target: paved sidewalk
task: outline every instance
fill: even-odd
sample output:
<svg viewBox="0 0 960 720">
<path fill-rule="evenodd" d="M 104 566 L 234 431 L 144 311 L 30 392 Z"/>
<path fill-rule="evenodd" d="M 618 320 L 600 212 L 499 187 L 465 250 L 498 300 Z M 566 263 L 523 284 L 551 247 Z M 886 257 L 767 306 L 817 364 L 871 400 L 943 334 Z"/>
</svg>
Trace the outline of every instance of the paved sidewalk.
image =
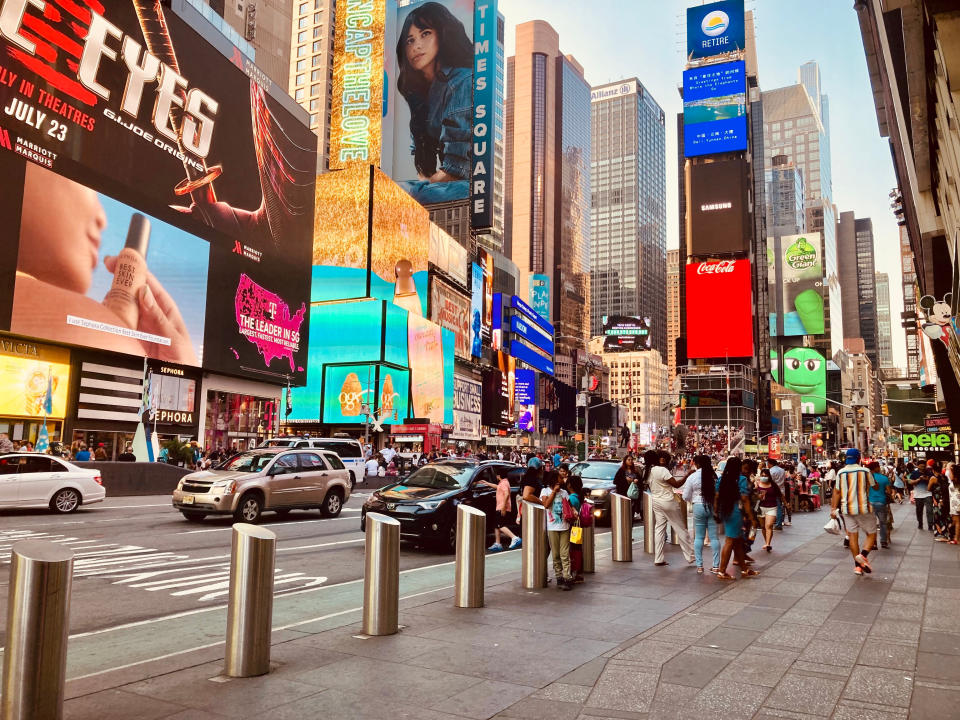
<svg viewBox="0 0 960 720">
<path fill-rule="evenodd" d="M 363 638 L 356 617 L 326 619 L 274 633 L 274 672 L 261 678 L 230 680 L 222 677 L 222 646 L 69 683 L 66 718 L 105 720 L 139 718 L 206 720 L 225 718 L 413 718 L 432 720 L 460 718 L 590 718 L 823 717 L 879 719 L 956 717 L 960 706 L 960 636 L 956 620 L 960 599 L 960 566 L 957 547 L 932 541 L 931 533 L 915 531 L 912 506 L 896 507 L 898 526 L 891 550 L 872 553 L 873 575 L 859 580 L 852 574 L 852 560 L 838 539 L 821 531 L 827 512 L 794 515 L 794 525 L 775 537 L 773 555 L 755 553 L 762 577 L 722 584 L 708 574 L 699 577 L 673 546 L 668 553 L 669 567 L 656 569 L 636 544 L 633 563 L 611 563 L 608 551 L 598 558 L 597 573 L 572 592 L 522 590 L 518 575 L 489 580 L 484 609 L 454 609 L 449 587 L 401 602 L 400 634 L 381 638 Z"/>
</svg>

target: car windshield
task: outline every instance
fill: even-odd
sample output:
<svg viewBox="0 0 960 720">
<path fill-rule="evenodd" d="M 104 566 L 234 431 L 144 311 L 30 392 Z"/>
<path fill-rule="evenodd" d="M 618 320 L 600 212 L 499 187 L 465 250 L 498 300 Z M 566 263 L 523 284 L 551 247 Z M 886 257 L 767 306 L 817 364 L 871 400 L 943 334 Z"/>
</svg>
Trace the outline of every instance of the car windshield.
<svg viewBox="0 0 960 720">
<path fill-rule="evenodd" d="M 275 453 L 267 453 L 247 452 L 239 455 L 231 459 L 220 465 L 217 469 L 226 471 L 237 472 L 247 472 L 254 473 L 262 471 L 276 455 Z"/>
<path fill-rule="evenodd" d="M 578 463 L 571 468 L 571 474 L 579 476 L 584 480 L 591 479 L 611 481 L 613 480 L 620 466 L 618 463 L 599 463 L 590 462 L 586 463 Z"/>
<path fill-rule="evenodd" d="M 466 464 L 434 464 L 421 467 L 409 475 L 402 484 L 409 487 L 420 487 L 438 489 L 447 489 L 451 490 L 466 487 L 474 473 L 475 466 Z"/>
</svg>

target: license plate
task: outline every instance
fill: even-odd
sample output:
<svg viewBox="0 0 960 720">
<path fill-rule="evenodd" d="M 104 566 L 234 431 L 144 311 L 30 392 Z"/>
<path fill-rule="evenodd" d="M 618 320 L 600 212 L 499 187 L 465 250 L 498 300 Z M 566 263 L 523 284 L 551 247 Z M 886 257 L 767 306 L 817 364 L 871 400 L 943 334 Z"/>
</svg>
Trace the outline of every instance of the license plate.
<svg viewBox="0 0 960 720">
<path fill-rule="evenodd" d="M 181 502 L 182 504 L 187 505 L 194 504 L 194 500 L 195 500 L 194 496 L 183 496 Z"/>
<path fill-rule="evenodd" d="M 386 506 L 388 511 L 395 511 L 396 509 L 396 504 L 392 504 L 388 503 Z"/>
</svg>

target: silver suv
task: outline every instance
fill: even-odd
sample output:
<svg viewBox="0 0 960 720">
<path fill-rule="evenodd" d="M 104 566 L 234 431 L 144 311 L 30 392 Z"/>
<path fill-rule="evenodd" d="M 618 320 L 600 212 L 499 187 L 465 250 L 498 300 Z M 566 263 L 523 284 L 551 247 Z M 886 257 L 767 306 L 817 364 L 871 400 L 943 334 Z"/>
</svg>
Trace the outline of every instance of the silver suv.
<svg viewBox="0 0 960 720">
<path fill-rule="evenodd" d="M 351 485 L 349 472 L 335 453 L 312 449 L 259 448 L 239 454 L 213 469 L 184 475 L 173 494 L 172 503 L 188 521 L 199 522 L 209 515 L 232 515 L 238 522 L 257 523 L 265 510 L 284 515 L 295 509 L 319 508 L 325 517 L 336 517 L 350 496 Z"/>
</svg>

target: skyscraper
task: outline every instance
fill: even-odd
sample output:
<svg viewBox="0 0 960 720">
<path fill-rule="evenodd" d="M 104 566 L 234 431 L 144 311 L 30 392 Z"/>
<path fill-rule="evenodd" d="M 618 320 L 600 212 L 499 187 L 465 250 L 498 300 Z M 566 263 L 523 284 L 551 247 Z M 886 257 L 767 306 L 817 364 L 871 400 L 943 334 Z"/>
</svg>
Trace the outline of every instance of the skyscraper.
<svg viewBox="0 0 960 720">
<path fill-rule="evenodd" d="M 334 11 L 335 0 L 293 0 L 285 4 L 293 9 L 288 40 L 289 47 L 287 73 L 288 90 L 295 100 L 310 113 L 310 127 L 319 136 L 318 151 L 318 171 L 326 170 L 329 151 L 330 91 L 332 83 L 333 61 Z"/>
<path fill-rule="evenodd" d="M 677 371 L 677 360 L 676 341 L 680 334 L 681 325 L 680 314 L 680 249 L 667 250 L 666 263 L 666 338 L 669 387 L 672 391 Z"/>
<path fill-rule="evenodd" d="M 804 200 L 804 186 L 802 173 L 785 154 L 772 157 L 772 165 L 765 170 L 766 192 L 767 231 L 769 236 L 773 237 L 798 234 L 806 232 L 806 218 Z"/>
<path fill-rule="evenodd" d="M 666 291 L 665 114 L 650 93 L 635 77 L 594 88 L 591 95 L 592 126 L 591 181 L 592 201 L 591 232 L 591 335 L 601 334 L 603 316 L 620 315 L 651 318 L 651 347 L 660 351 L 661 356 L 668 355 L 666 339 Z"/>
<path fill-rule="evenodd" d="M 816 63 L 806 63 L 798 70 L 798 84 L 763 92 L 765 167 L 772 168 L 774 156 L 785 155 L 802 174 L 805 195 L 806 233 L 821 233 L 826 287 L 824 298 L 826 320 L 825 335 L 814 337 L 812 344 L 828 357 L 843 346 L 843 324 L 841 292 L 837 270 L 838 247 L 832 189 L 829 130 L 829 104 L 827 96 L 821 93 L 820 73 Z"/>
<path fill-rule="evenodd" d="M 590 309 L 590 171 L 591 141 L 590 91 L 581 66 L 572 56 L 561 54 L 558 34 L 547 22 L 536 20 L 516 26 L 516 55 L 508 59 L 508 94 L 506 106 L 507 151 L 506 166 L 507 214 L 504 253 L 518 265 L 521 275 L 521 294 L 527 294 L 531 275 L 546 275 L 551 283 L 551 319 L 556 327 L 558 355 L 569 355 L 573 348 L 585 349 L 589 331 Z M 573 379 L 563 370 L 566 364 L 558 360 L 558 377 L 570 383 Z"/>
<path fill-rule="evenodd" d="M 853 211 L 841 212 L 837 231 L 839 254 L 838 270 L 843 302 L 843 329 L 845 338 L 863 338 L 864 350 L 870 359 L 873 367 L 879 367 L 876 276 L 873 240 L 872 220 L 868 218 L 855 218 Z"/>
<path fill-rule="evenodd" d="M 894 370 L 892 343 L 892 326 L 890 302 L 889 274 L 877 272 L 875 277 L 877 319 L 877 332 L 879 367 L 883 370 Z"/>
</svg>

